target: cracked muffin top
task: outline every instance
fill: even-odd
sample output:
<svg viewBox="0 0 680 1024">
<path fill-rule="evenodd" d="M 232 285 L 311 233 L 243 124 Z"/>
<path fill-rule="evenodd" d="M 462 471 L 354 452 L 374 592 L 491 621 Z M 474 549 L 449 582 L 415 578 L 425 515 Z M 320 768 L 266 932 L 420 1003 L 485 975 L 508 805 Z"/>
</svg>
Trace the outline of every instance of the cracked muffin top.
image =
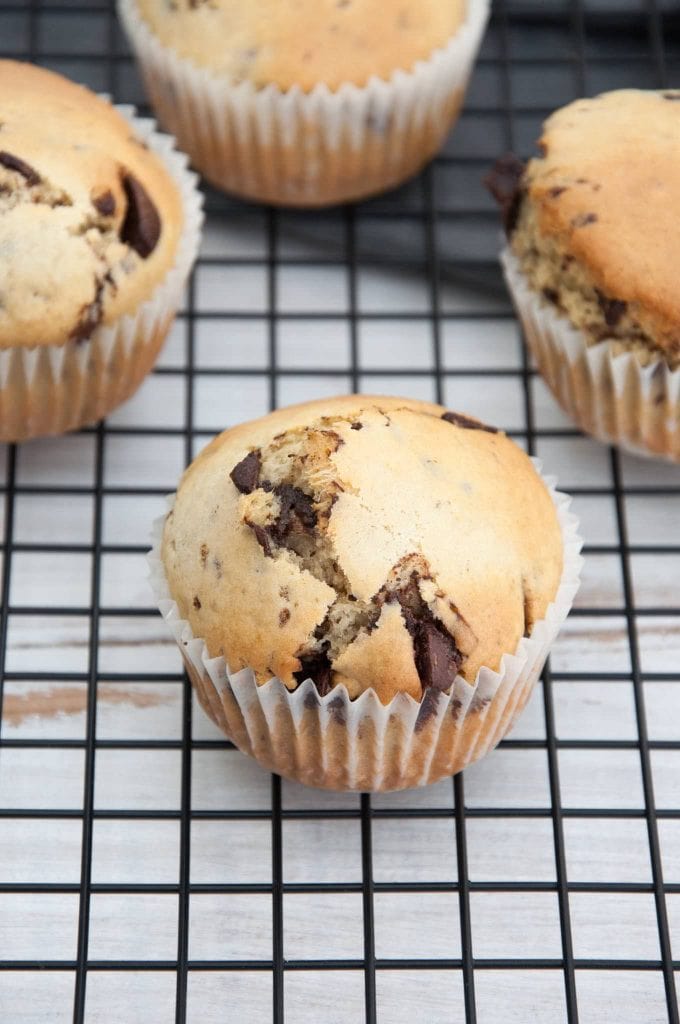
<svg viewBox="0 0 680 1024">
<path fill-rule="evenodd" d="M 161 554 L 171 595 L 196 636 L 205 639 L 210 656 L 224 655 L 231 671 L 250 666 L 261 684 L 276 674 L 290 690 L 311 677 L 322 695 L 341 682 L 353 697 L 372 687 L 384 704 L 400 691 L 420 700 L 429 686 L 447 692 L 458 673 L 472 684 L 481 665 L 497 669 L 504 653 L 513 651 L 554 599 L 561 575 L 563 544 L 552 498 L 527 455 L 500 431 L 432 404 L 397 398 L 346 396 L 287 408 L 224 432 L 212 441 L 185 472 L 164 528 Z"/>
<path fill-rule="evenodd" d="M 284 91 L 296 85 L 307 92 L 320 82 L 336 90 L 344 81 L 363 86 L 372 75 L 388 79 L 395 69 L 410 70 L 416 61 L 429 58 L 434 50 L 445 45 L 463 23 L 467 6 L 466 0 L 418 0 L 248 0 L 135 0 L 139 13 L 163 44 L 197 65 L 236 81 L 250 81 L 257 89 L 273 83 Z"/>
<path fill-rule="evenodd" d="M 654 91 L 623 89 L 576 101 L 553 113 L 545 122 L 539 145 L 543 155 L 530 160 L 526 167 L 508 157 L 501 159 L 488 181 L 502 208 L 511 246 L 532 288 L 564 314 L 595 343 L 605 339 L 615 340 L 644 358 L 664 356 L 673 367 L 680 366 L 680 292 L 676 283 L 680 243 L 675 217 L 680 207 L 680 90 Z"/>
<path fill-rule="evenodd" d="M 82 87 L 50 71 L 27 64 L 0 59 L 0 347 L 60 345 L 69 340 L 86 340 L 100 323 L 107 324 L 133 310 L 151 294 L 173 264 L 182 226 L 181 198 L 165 166 L 134 134 L 126 120 L 110 105 Z"/>
</svg>

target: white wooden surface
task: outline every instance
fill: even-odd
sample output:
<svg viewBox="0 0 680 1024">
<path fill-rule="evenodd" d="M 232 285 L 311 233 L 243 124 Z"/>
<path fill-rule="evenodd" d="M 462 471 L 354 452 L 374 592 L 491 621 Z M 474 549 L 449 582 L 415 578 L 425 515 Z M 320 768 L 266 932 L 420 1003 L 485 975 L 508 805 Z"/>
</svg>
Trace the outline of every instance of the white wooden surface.
<svg viewBox="0 0 680 1024">
<path fill-rule="evenodd" d="M 95 809 L 179 811 L 181 795 L 181 661 L 159 617 L 115 615 L 116 608 L 151 608 L 143 555 L 116 553 L 115 546 L 146 543 L 151 519 L 164 508 L 161 497 L 105 495 L 102 543 L 113 548 L 101 561 L 99 671 L 130 674 L 128 682 L 100 681 L 97 697 L 97 740 L 142 741 L 142 747 L 96 749 L 94 803 Z M 473 883 L 554 882 L 556 878 L 552 824 L 550 794 L 546 748 L 504 746 L 465 774 L 466 804 L 472 809 L 500 809 L 500 815 L 467 818 L 468 872 Z M 613 610 L 607 617 L 571 617 L 554 647 L 553 670 L 586 674 L 585 681 L 552 684 L 558 739 L 636 741 L 637 729 L 631 681 L 588 682 L 588 672 L 630 672 L 619 557 L 614 551 L 589 557 L 576 606 Z M 652 880 L 645 818 L 625 815 L 644 808 L 638 749 L 559 749 L 560 795 L 564 809 L 619 809 L 623 816 L 566 817 L 564 825 L 568 880 L 575 883 L 648 883 Z M 2 740 L 84 740 L 90 620 L 85 617 L 34 613 L 9 617 L 7 668 L 30 678 L 5 685 Z M 362 959 L 363 949 L 361 893 L 284 893 L 284 957 L 310 961 L 310 969 L 285 974 L 287 1024 L 354 1024 L 363 1020 L 363 972 L 313 970 L 318 958 Z M 220 427 L 267 410 L 267 336 L 265 319 L 221 325 L 209 320 L 196 323 L 197 367 L 252 366 L 253 378 L 195 376 L 196 450 Z M 358 796 L 320 793 L 284 782 L 283 808 L 323 809 L 330 817 L 283 823 L 283 874 L 285 883 L 359 883 L 361 879 L 360 820 L 332 818 L 334 809 L 358 808 Z M 473 891 L 470 898 L 473 954 L 480 958 L 561 959 L 558 895 L 554 892 Z M 97 960 L 175 960 L 179 897 L 172 891 L 93 894 L 88 956 Z M 585 892 L 568 897 L 575 956 L 580 959 L 658 960 L 659 947 L 653 893 Z M 113 818 L 94 822 L 92 883 L 178 885 L 180 821 Z M 375 894 L 375 954 L 381 958 L 460 958 L 461 934 L 456 892 L 406 893 L 386 892 Z M 264 894 L 191 894 L 189 959 L 268 960 L 273 952 L 271 898 Z M 373 870 L 375 882 L 455 883 L 457 875 L 453 816 L 374 819 Z M 76 953 L 78 893 L 0 893 L 0 959 L 72 960 Z M 80 881 L 80 820 L 9 818 L 0 827 L 0 882 L 76 884 Z M 190 831 L 192 884 L 271 884 L 271 834 L 268 820 L 195 820 Z M 82 806 L 84 749 L 11 746 L 0 747 L 0 807 L 76 810 Z M 475 971 L 478 1024 L 565 1022 L 564 983 L 560 969 Z M 174 973 L 153 969 L 142 972 L 91 971 L 87 984 L 87 1024 L 166 1024 L 174 1019 Z M 380 1024 L 442 1024 L 465 1019 L 460 970 L 379 970 L 376 981 Z M 660 971 L 576 971 L 581 1024 L 660 1024 L 667 1019 Z M 191 752 L 193 810 L 270 810 L 270 779 L 256 764 L 217 745 Z M 11 605 L 87 608 L 90 603 L 90 554 L 16 553 L 12 556 Z M 188 1021 L 263 1023 L 271 1020 L 271 976 L 266 972 L 224 971 L 189 972 Z M 173 487 L 183 464 L 183 438 L 108 435 L 105 442 L 105 487 Z M 444 323 L 443 354 L 446 367 L 520 368 L 516 326 L 487 301 L 484 319 Z M 8 1024 L 71 1021 L 74 972 L 0 972 L 0 976 L 0 1020 Z M 91 543 L 93 498 L 20 494 L 14 507 L 16 543 Z M 92 484 L 94 438 L 82 435 L 24 445 L 18 455 L 18 485 Z M 426 323 L 362 322 L 359 339 L 362 365 L 433 369 Z M 447 378 L 446 403 L 513 429 L 522 429 L 524 413 L 520 378 L 500 377 L 485 380 Z M 348 326 L 338 323 L 281 322 L 277 357 L 281 367 L 304 367 L 311 347 L 321 369 L 348 365 Z M 608 452 L 590 439 L 540 439 L 537 450 L 564 487 L 604 489 L 611 484 Z M 109 424 L 134 427 L 184 426 L 184 375 L 153 376 Z M 264 309 L 264 271 L 252 266 L 218 272 L 202 267 L 197 278 L 198 309 Z M 340 270 L 314 274 L 292 267 L 279 271 L 279 307 L 284 310 L 346 309 L 346 278 Z M 625 500 L 631 544 L 677 543 L 680 497 L 634 495 Z M 640 608 L 677 605 L 680 555 L 656 557 L 641 552 L 631 556 L 635 601 Z M 427 311 L 429 299 L 423 282 L 372 270 L 359 275 L 360 309 Z M 662 615 L 638 619 L 642 673 L 674 672 L 680 663 L 680 619 Z M 643 684 L 650 740 L 680 741 L 680 680 Z M 610 545 L 617 541 L 613 498 L 593 493 L 575 499 L 587 544 Z M 680 749 L 652 750 L 655 797 L 662 812 L 680 807 Z M 263 225 L 257 220 L 239 230 L 209 225 L 203 252 L 264 253 Z M 374 797 L 375 808 L 452 808 L 452 784 L 445 782 L 421 791 Z M 280 403 L 345 390 L 348 378 L 287 376 L 280 379 Z M 680 485 L 680 469 L 623 457 L 625 486 Z M 680 821 L 661 817 L 659 831 L 665 881 L 680 884 Z M 361 380 L 364 389 L 435 397 L 432 376 Z M 514 739 L 545 740 L 543 696 L 539 688 L 514 732 Z M 532 385 L 537 428 L 568 426 L 539 379 Z M 179 322 L 161 358 L 164 366 L 182 368 L 186 326 Z M 479 312 L 480 299 L 451 287 L 444 290 L 443 308 Z M 667 897 L 675 957 L 680 957 L 680 895 Z M 195 706 L 192 738 L 219 741 L 219 733 Z M 31 682 L 29 673 L 74 673 L 72 682 Z M 284 233 L 283 250 L 297 252 L 304 243 Z M 134 676 L 152 671 L 169 680 L 144 684 Z M 144 749 L 143 740 L 174 741 L 168 749 Z"/>
</svg>

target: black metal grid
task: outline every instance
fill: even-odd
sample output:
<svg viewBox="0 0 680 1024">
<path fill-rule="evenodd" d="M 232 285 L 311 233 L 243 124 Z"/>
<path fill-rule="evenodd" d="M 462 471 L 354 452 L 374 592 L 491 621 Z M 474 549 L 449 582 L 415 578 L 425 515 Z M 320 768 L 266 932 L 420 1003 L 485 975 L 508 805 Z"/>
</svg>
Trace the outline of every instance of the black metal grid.
<svg viewBox="0 0 680 1024">
<path fill-rule="evenodd" d="M 462 979 L 462 998 L 452 996 L 450 1020 L 483 1021 L 477 990 L 484 972 L 559 971 L 563 977 L 564 1005 L 560 1019 L 584 1020 L 576 976 L 589 971 L 654 972 L 662 977 L 667 1020 L 679 1021 L 673 971 L 680 970 L 677 947 L 674 960 L 666 901 L 680 890 L 680 882 L 663 882 L 659 822 L 680 819 L 678 807 L 656 810 L 652 752 L 680 750 L 680 739 L 650 739 L 645 710 L 645 684 L 679 682 L 678 665 L 648 672 L 641 663 L 639 633 L 646 620 L 680 617 L 679 604 L 639 607 L 635 598 L 635 555 L 679 556 L 680 544 L 630 541 L 628 502 L 637 498 L 668 502 L 680 496 L 680 476 L 661 469 L 647 480 L 628 473 L 626 458 L 610 450 L 605 483 L 582 484 L 577 460 L 562 483 L 580 498 L 612 501 L 615 530 L 606 543 L 587 543 L 586 555 L 614 557 L 620 567 L 623 604 L 576 607 L 587 630 L 616 615 L 624 620 L 629 670 L 544 672 L 542 691 L 545 738 L 504 740 L 506 750 L 542 750 L 546 753 L 550 806 L 466 805 L 466 778 L 455 777 L 450 805 L 389 805 L 363 795 L 355 806 L 336 806 L 320 795 L 313 806 L 286 807 L 281 780 L 272 776 L 269 808 L 192 809 L 192 769 L 196 752 L 230 747 L 223 740 L 194 738 L 191 689 L 184 675 L 141 665 L 133 672 L 110 671 L 100 664 L 102 622 L 112 618 L 138 621 L 157 614 L 150 607 L 108 606 L 101 599 L 103 559 L 110 555 L 144 555 L 145 543 L 105 543 L 103 508 L 109 497 L 159 497 L 172 486 L 107 483 L 107 447 L 114 438 L 179 439 L 185 463 L 214 431 L 200 421 L 195 382 L 215 377 L 231 391 L 256 378 L 266 385 L 267 404 L 274 408 L 291 380 L 314 389 L 316 377 L 332 390 L 367 389 L 388 379 L 405 394 L 428 386 L 433 397 L 446 402 L 452 382 L 463 379 L 484 389 L 490 381 L 521 382 L 521 422 L 507 430 L 532 452 L 580 435 L 568 426 L 543 426 L 536 407 L 535 372 L 525 355 L 492 368 L 453 366 L 445 358 L 443 330 L 461 320 L 485 322 L 511 319 L 496 264 L 497 216 L 478 181 L 497 152 L 509 148 L 528 154 L 545 114 L 570 99 L 620 85 L 659 87 L 680 84 L 680 15 L 674 2 L 630 0 L 626 3 L 498 0 L 460 127 L 440 157 L 416 181 L 388 197 L 330 213 L 310 215 L 257 210 L 208 191 L 208 223 L 256 224 L 266 244 L 263 253 L 202 255 L 183 309 L 184 356 L 177 365 L 160 365 L 153 375 L 184 380 L 184 422 L 179 426 L 102 424 L 83 433 L 94 444 L 91 484 L 63 483 L 57 464 L 49 482 L 22 483 L 19 448 L 7 449 L 0 640 L 0 703 L 3 684 L 70 683 L 87 687 L 85 731 L 81 739 L 12 738 L 4 724 L 0 737 L 0 781 L 7 751 L 83 750 L 83 808 L 1 807 L 2 819 L 73 820 L 83 822 L 79 882 L 7 881 L 0 854 L 0 895 L 73 893 L 80 905 L 74 957 L 17 960 L 3 950 L 0 973 L 25 972 L 28 1005 L 35 971 L 68 972 L 75 982 L 71 1001 L 46 1019 L 88 1020 L 87 983 L 94 972 L 166 972 L 175 980 L 174 1020 L 196 1019 L 187 1011 L 189 979 L 198 972 L 263 972 L 272 978 L 271 1020 L 302 1021 L 289 1010 L 284 980 L 299 971 L 361 971 L 364 987 L 363 1014 L 336 1018 L 390 1021 L 377 993 L 376 976 L 395 971 L 420 972 L 422 1020 L 428 1020 L 427 973 L 442 970 Z M 143 95 L 109 0 L 86 4 L 62 2 L 9 3 L 0 1 L 0 54 L 41 62 L 144 109 Z M 178 901 L 177 951 L 169 959 L 92 959 L 88 949 L 93 894 L 175 893 Z M 383 958 L 376 954 L 374 897 L 380 893 L 457 893 L 460 922 L 460 956 Z M 473 949 L 475 893 L 556 893 L 561 941 L 561 955 L 481 957 Z M 569 898 L 578 893 L 652 894 L 660 954 L 653 958 L 576 957 Z M 191 959 L 189 937 L 192 894 L 265 894 L 272 898 L 272 956 L 262 959 Z M 97 821 L 178 821 L 178 883 L 97 883 L 92 880 L 93 832 Z M 475 819 L 514 818 L 551 821 L 555 862 L 555 881 L 472 881 L 466 832 Z M 354 892 L 362 898 L 363 953 L 354 959 L 284 959 L 285 896 Z M 646 826 L 651 872 L 647 882 L 573 881 L 569 879 L 565 821 L 641 818 Z M 271 824 L 271 883 L 202 884 L 191 881 L 191 827 L 196 821 L 262 821 Z M 373 832 L 376 821 L 452 820 L 457 882 L 374 881 Z M 95 767 L 98 751 L 175 750 L 181 753 L 180 808 L 97 808 Z M 291 821 L 359 821 L 362 879 L 355 882 L 288 882 L 284 876 L 284 824 Z M 100 739 L 97 735 L 98 687 L 133 681 L 182 687 L 182 736 L 174 739 Z M 563 806 L 560 753 L 593 750 L 637 752 L 644 800 L 642 807 Z M 555 726 L 555 684 L 633 685 L 636 730 L 635 739 L 563 739 Z M 87 665 L 82 671 L 54 669 L 17 671 L 7 663 L 11 624 L 26 615 L 87 620 Z M 11 603 L 13 567 L 21 554 L 90 556 L 92 602 L 78 607 Z M 91 499 L 92 537 L 78 544 L 17 540 L 18 502 L 48 496 Z M 427 324 L 431 347 L 430 366 L 362 365 L 361 326 L 371 321 Z M 256 321 L 266 327 L 265 365 L 205 366 L 197 362 L 197 331 L 210 320 L 228 327 Z M 281 268 L 338 267 L 346 274 L 346 306 L 340 311 L 281 308 Z M 280 360 L 280 333 L 285 321 L 348 324 L 347 364 L 316 367 L 314 350 L 295 366 Z M 201 303 L 199 276 L 206 267 L 219 275 L 243 266 L 262 269 L 265 308 L 212 308 Z M 427 306 L 420 310 L 364 309 L 360 296 L 361 274 L 367 267 L 392 269 L 426 284 Z M 474 299 L 461 313 L 442 297 L 447 285 L 464 287 Z M 287 255 L 283 237 L 305 243 L 307 255 Z"/>
</svg>

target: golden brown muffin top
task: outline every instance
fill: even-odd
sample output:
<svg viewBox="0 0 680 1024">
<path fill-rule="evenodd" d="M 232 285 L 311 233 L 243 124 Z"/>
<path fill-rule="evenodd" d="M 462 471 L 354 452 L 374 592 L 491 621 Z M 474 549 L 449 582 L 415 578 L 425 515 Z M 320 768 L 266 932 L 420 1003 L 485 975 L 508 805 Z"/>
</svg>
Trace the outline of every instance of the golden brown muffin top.
<svg viewBox="0 0 680 1024">
<path fill-rule="evenodd" d="M 401 691 L 419 700 L 428 686 L 448 690 L 458 672 L 472 684 L 481 665 L 497 670 L 504 652 L 512 653 L 555 597 L 561 576 L 563 544 L 555 508 L 548 490 L 525 453 L 501 432 L 432 404 L 397 398 L 348 396 L 290 407 L 224 432 L 203 451 L 185 473 L 163 531 L 162 556 L 172 597 L 197 637 L 205 638 L 210 656 L 224 655 L 232 671 L 251 666 L 261 684 L 275 674 L 292 690 L 309 675 L 322 693 L 342 682 L 353 697 L 372 687 L 384 703 Z"/>
<path fill-rule="evenodd" d="M 307 92 L 320 82 L 335 90 L 346 81 L 363 87 L 372 75 L 387 79 L 397 69 L 410 70 L 417 61 L 427 59 L 435 49 L 443 47 L 461 26 L 470 0 L 265 0 L 136 0 L 138 11 L 162 43 L 196 65 L 239 82 L 250 81 L 257 89 L 273 83 L 284 91 L 296 85 Z"/>
</svg>

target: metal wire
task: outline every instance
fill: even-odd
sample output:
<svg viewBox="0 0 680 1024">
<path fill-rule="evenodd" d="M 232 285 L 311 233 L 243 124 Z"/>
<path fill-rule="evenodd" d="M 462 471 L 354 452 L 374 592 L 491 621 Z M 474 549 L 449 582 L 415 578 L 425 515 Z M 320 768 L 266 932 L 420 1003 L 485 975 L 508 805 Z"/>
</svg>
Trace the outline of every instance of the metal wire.
<svg viewBox="0 0 680 1024">
<path fill-rule="evenodd" d="M 637 625 L 641 617 L 680 616 L 680 607 L 636 607 L 631 559 L 635 554 L 680 555 L 679 543 L 638 544 L 629 539 L 626 498 L 679 496 L 680 485 L 627 483 L 619 454 L 610 452 L 611 485 L 577 485 L 569 489 L 579 496 L 612 499 L 617 535 L 608 542 L 587 545 L 586 554 L 615 556 L 621 568 L 623 607 L 579 607 L 573 614 L 589 619 L 618 616 L 624 619 L 631 668 L 612 672 L 544 671 L 543 688 L 546 739 L 506 739 L 505 749 L 546 750 L 550 807 L 466 806 L 464 776 L 453 778 L 451 807 L 382 807 L 365 794 L 357 807 L 287 808 L 280 778 L 271 777 L 271 808 L 201 809 L 192 807 L 192 754 L 232 747 L 226 740 L 192 738 L 192 698 L 189 680 L 182 673 L 105 671 L 99 663 L 101 623 L 110 617 L 143 618 L 157 613 L 145 607 L 111 607 L 101 602 L 102 558 L 113 554 L 142 555 L 144 545 L 105 543 L 103 505 L 112 496 L 154 497 L 165 493 L 163 486 L 107 484 L 106 461 L 110 438 L 179 439 L 185 464 L 212 432 L 196 425 L 195 383 L 212 378 L 266 379 L 267 402 L 274 409 L 287 380 L 321 377 L 337 380 L 337 389 L 365 390 L 384 377 L 432 384 L 432 397 L 445 402 L 449 384 L 460 378 L 500 378 L 521 383 L 523 427 L 508 430 L 532 452 L 545 440 L 578 438 L 576 429 L 539 427 L 532 393 L 536 375 L 523 348 L 519 365 L 451 369 L 445 362 L 443 332 L 448 322 L 488 319 L 488 309 L 451 310 L 445 305 L 443 286 L 462 283 L 495 300 L 504 295 L 495 258 L 496 214 L 481 194 L 463 203 L 439 187 L 439 174 L 462 171 L 477 181 L 497 148 L 514 148 L 525 156 L 543 117 L 557 105 L 600 87 L 609 75 L 618 86 L 622 67 L 633 83 L 664 88 L 680 80 L 680 14 L 650 1 L 601 7 L 583 2 L 543 4 L 498 0 L 459 136 L 478 140 L 444 153 L 406 191 L 331 215 L 341 230 L 341 248 L 320 245 L 312 257 L 281 252 L 282 227 L 293 220 L 302 238 L 314 225 L 314 217 L 267 210 L 264 216 L 264 254 L 201 256 L 199 270 L 256 267 L 264 273 L 266 313 L 246 308 L 203 308 L 194 275 L 181 318 L 186 330 L 185 364 L 156 368 L 157 378 L 183 379 L 185 400 L 182 426 L 132 428 L 107 422 L 81 432 L 95 443 L 92 484 L 54 482 L 38 484 L 21 481 L 19 449 L 9 446 L 2 495 L 5 504 L 0 619 L 0 712 L 4 683 L 69 682 L 87 687 L 86 725 L 83 739 L 19 739 L 0 731 L 0 773 L 3 750 L 83 750 L 83 808 L 0 807 L 0 819 L 77 820 L 83 825 L 79 882 L 7 881 L 0 870 L 0 893 L 75 894 L 79 901 L 76 957 L 63 960 L 0 960 L 0 971 L 74 971 L 73 1022 L 85 1022 L 88 976 L 94 971 L 164 971 L 176 976 L 175 1021 L 186 1021 L 190 976 L 196 971 L 267 972 L 272 977 L 272 1021 L 286 1021 L 286 976 L 303 970 L 362 971 L 366 1023 L 382 1020 L 376 982 L 379 971 L 461 971 L 466 1023 L 479 1020 L 476 980 L 485 970 L 561 970 L 567 1020 L 579 1021 L 577 972 L 598 970 L 658 972 L 663 978 L 668 1021 L 679 1024 L 674 978 L 680 962 L 673 959 L 666 901 L 680 884 L 664 882 L 658 823 L 680 818 L 680 809 L 656 808 L 651 751 L 680 750 L 680 741 L 649 738 L 644 683 L 680 681 L 677 671 L 643 671 Z M 95 4 L 0 2 L 0 54 L 52 65 L 119 97 L 132 70 L 131 57 L 119 38 L 112 0 Z M 95 960 L 88 953 L 92 895 L 172 893 L 178 897 L 177 955 L 172 960 Z M 573 893 L 645 893 L 654 898 L 660 955 L 656 960 L 575 957 L 569 899 Z M 555 893 L 559 910 L 560 956 L 483 958 L 474 956 L 472 895 L 491 892 Z M 376 955 L 375 895 L 385 893 L 457 893 L 460 922 L 460 957 L 386 959 Z M 554 882 L 481 882 L 470 879 L 468 841 L 469 821 L 511 817 L 551 821 L 556 870 Z M 261 894 L 271 897 L 272 944 L 271 957 L 225 961 L 190 958 L 190 897 L 197 894 Z M 94 824 L 104 820 L 178 822 L 179 866 L 177 884 L 92 882 Z M 634 883 L 569 880 L 564 823 L 576 818 L 641 819 L 647 828 L 652 880 Z M 355 893 L 361 899 L 363 954 L 355 959 L 284 959 L 285 896 L 294 893 Z M 180 809 L 102 809 L 94 802 L 96 757 L 99 750 L 175 750 L 181 753 Z M 191 828 L 199 821 L 265 821 L 271 825 L 271 883 L 200 884 L 191 881 Z M 456 882 L 377 881 L 374 877 L 374 828 L 375 822 L 448 819 L 456 832 L 450 860 L 458 866 Z M 100 684 L 131 681 L 182 686 L 182 727 L 179 739 L 112 739 L 97 737 L 97 694 Z M 283 823 L 312 820 L 355 821 L 361 830 L 361 880 L 354 882 L 285 882 Z M 561 799 L 560 755 L 561 750 L 637 750 L 641 769 L 644 807 L 564 807 Z M 637 739 L 567 740 L 556 736 L 554 686 L 562 682 L 633 686 Z M 10 622 L 32 616 L 88 619 L 88 665 L 81 671 L 22 671 L 7 665 Z M 11 581 L 17 554 L 91 555 L 90 604 L 66 607 L 11 604 Z M 17 502 L 26 497 L 86 496 L 92 500 L 92 539 L 77 543 L 17 541 Z M 432 358 L 429 367 L 362 366 L 360 325 L 374 321 L 428 323 Z M 222 369 L 198 363 L 197 334 L 199 324 L 257 321 L 266 320 L 266 366 L 255 369 L 246 364 Z M 346 309 L 312 311 L 281 308 L 279 271 L 310 266 L 342 267 L 348 284 Z M 315 366 L 313 351 L 304 365 L 290 366 L 280 356 L 280 331 L 288 321 L 348 324 L 347 366 Z M 364 266 L 404 269 L 427 283 L 427 311 L 363 309 L 360 298 L 360 275 Z M 75 15 L 91 18 L 103 29 L 103 44 L 89 52 L 73 52 L 52 39 L 50 26 Z M 521 40 L 545 28 L 559 34 L 560 52 L 549 57 L 526 53 Z M 254 209 L 208 191 L 208 211 L 246 222 Z M 565 74 L 557 95 L 540 92 L 544 73 L 553 68 Z M 542 100 L 535 105 L 516 77 L 518 70 L 530 76 Z M 3 16 L 17 19 L 19 43 L 3 38 Z M 382 234 L 407 224 L 397 248 Z M 367 220 L 377 229 L 367 251 L 362 229 Z M 510 320 L 507 304 L 493 311 L 494 320 Z M 498 140 L 491 146 L 475 131 L 480 125 Z"/>
</svg>

